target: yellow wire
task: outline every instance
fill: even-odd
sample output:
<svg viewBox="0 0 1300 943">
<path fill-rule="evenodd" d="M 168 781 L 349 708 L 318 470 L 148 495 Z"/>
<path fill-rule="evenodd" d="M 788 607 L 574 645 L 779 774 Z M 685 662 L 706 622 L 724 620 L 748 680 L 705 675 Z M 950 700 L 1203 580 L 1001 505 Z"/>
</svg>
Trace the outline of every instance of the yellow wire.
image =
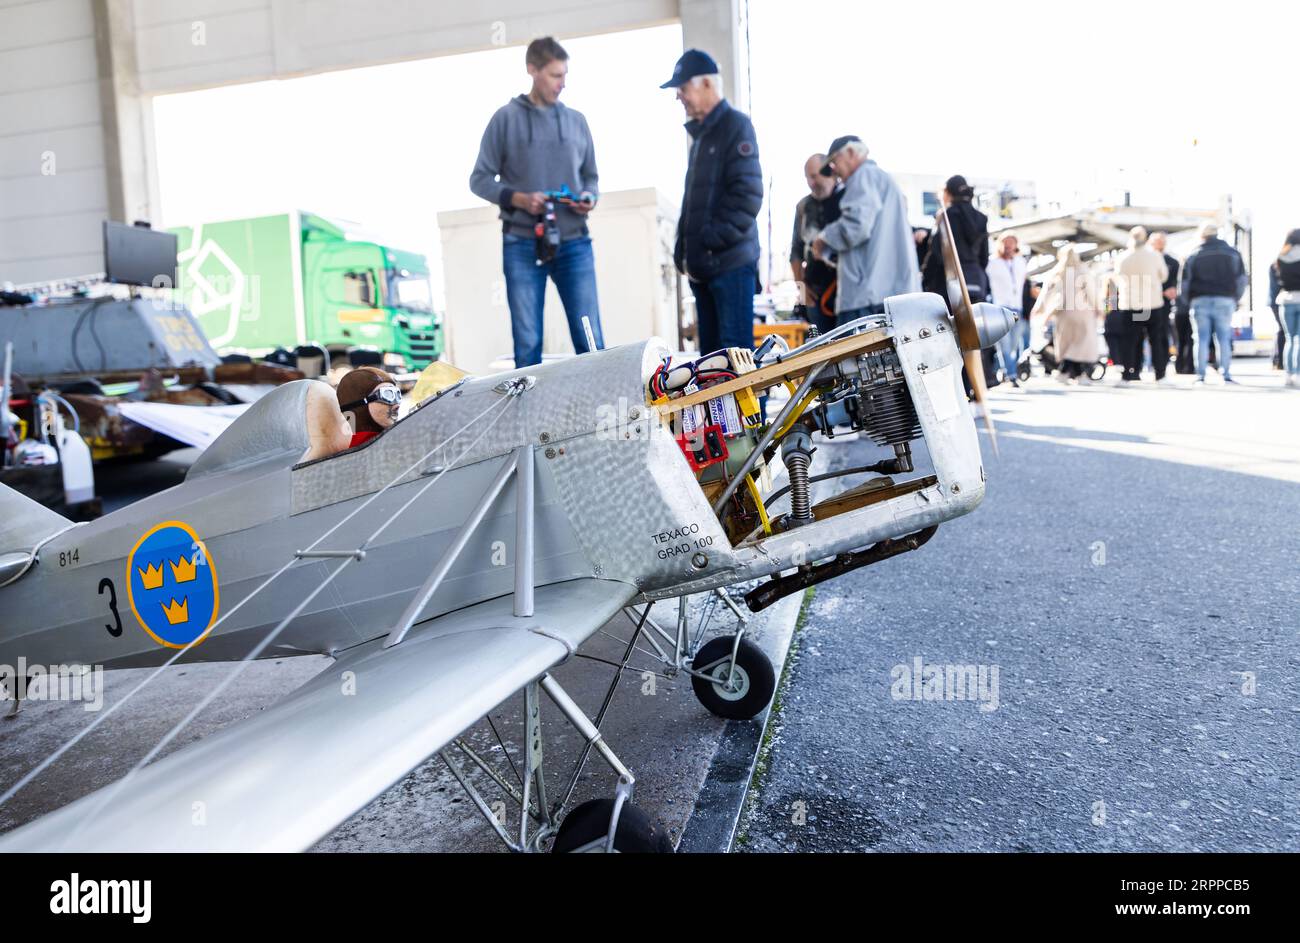
<svg viewBox="0 0 1300 943">
<path fill-rule="evenodd" d="M 770 535 L 772 531 L 769 518 L 765 509 L 765 506 L 757 486 L 753 478 L 752 474 L 746 475 L 745 481 L 755 502 L 756 508 L 765 533 Z"/>
<path fill-rule="evenodd" d="M 773 441 L 779 441 L 799 419 L 804 411 L 812 401 L 816 399 L 820 392 L 815 390 L 806 397 L 792 413 L 790 417 L 774 438 Z"/>
</svg>

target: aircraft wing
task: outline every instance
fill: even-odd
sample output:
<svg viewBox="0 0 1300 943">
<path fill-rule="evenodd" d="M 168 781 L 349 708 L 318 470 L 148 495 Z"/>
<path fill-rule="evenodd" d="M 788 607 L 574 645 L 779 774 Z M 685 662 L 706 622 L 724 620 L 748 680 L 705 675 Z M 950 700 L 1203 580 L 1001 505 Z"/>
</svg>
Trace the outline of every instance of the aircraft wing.
<svg viewBox="0 0 1300 943">
<path fill-rule="evenodd" d="M 0 851 L 300 851 L 309 847 L 510 696 L 560 662 L 636 596 L 636 587 L 622 582 L 585 578 L 536 588 L 533 618 L 515 618 L 510 595 L 430 619 L 413 628 L 402 643 L 384 650 L 383 637 L 344 652 L 331 666 L 266 711 L 211 735 L 145 767 L 121 790 L 115 783 L 0 837 Z"/>
</svg>

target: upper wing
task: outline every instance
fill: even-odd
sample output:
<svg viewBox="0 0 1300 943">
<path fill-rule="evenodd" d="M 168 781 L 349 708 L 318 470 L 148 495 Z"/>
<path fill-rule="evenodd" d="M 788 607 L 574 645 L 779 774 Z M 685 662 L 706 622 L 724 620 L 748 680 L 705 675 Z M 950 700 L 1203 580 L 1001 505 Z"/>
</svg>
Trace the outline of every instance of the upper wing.
<svg viewBox="0 0 1300 943">
<path fill-rule="evenodd" d="M 384 650 L 382 638 L 348 651 L 322 673 L 264 712 L 209 736 L 147 766 L 105 803 L 115 783 L 1 837 L 0 851 L 290 851 L 305 850 L 500 703 L 564 659 L 637 594 L 634 586 L 616 581 L 582 579 L 536 588 L 533 618 L 515 618 L 510 595 L 440 616 L 415 627 L 401 644 Z"/>
</svg>

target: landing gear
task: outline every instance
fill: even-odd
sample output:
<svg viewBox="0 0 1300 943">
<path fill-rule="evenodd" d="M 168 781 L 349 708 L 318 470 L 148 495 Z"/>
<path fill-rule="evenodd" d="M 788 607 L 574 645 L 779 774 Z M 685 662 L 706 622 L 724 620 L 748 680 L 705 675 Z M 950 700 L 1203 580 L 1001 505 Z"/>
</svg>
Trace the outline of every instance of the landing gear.
<svg viewBox="0 0 1300 943">
<path fill-rule="evenodd" d="M 610 826 L 618 797 L 605 797 L 584 802 L 573 809 L 561 822 L 551 849 L 552 854 L 585 851 L 607 851 Z M 673 845 L 665 829 L 651 820 L 645 813 L 628 803 L 623 803 L 619 812 L 612 850 L 621 853 L 674 853 Z"/>
<path fill-rule="evenodd" d="M 687 601 L 685 596 L 679 598 L 676 634 L 672 634 L 648 618 L 649 608 L 643 613 L 626 610 L 630 617 L 638 617 L 649 631 L 635 635 L 633 641 L 644 638 L 655 650 L 665 667 L 665 677 L 675 677 L 682 672 L 690 676 L 694 693 L 705 708 L 722 718 L 743 720 L 750 719 L 762 712 L 771 701 L 776 685 L 775 673 L 771 662 L 761 649 L 746 638 L 743 627 L 748 618 L 722 590 L 714 590 L 694 635 L 688 631 Z M 714 608 L 719 601 L 736 615 L 740 623 L 735 634 L 717 637 L 701 645 L 702 637 Z M 656 636 L 667 643 L 667 649 L 656 640 Z"/>
<path fill-rule="evenodd" d="M 448 748 L 438 753 L 478 811 L 510 851 L 541 852 L 550 840 L 552 853 L 600 851 L 673 853 L 673 844 L 666 830 L 630 803 L 636 780 L 604 739 L 597 725 L 604 715 L 603 708 L 594 724 L 550 675 L 545 675 L 525 687 L 524 774 L 511 767 L 520 789 L 460 737 L 452 744 L 483 773 L 520 809 L 516 826 L 508 832 L 503 803 L 494 811 Z M 541 697 L 544 692 L 587 743 L 558 802 L 548 802 L 544 766 Z M 594 751 L 619 778 L 613 796 L 581 803 L 560 820 L 559 815 L 572 795 L 590 753 Z"/>
<path fill-rule="evenodd" d="M 693 661 L 692 686 L 698 700 L 711 712 L 720 717 L 743 720 L 757 716 L 770 702 L 775 690 L 775 675 L 771 661 L 757 646 L 743 637 L 723 636 L 711 640 L 699 649 Z"/>
</svg>

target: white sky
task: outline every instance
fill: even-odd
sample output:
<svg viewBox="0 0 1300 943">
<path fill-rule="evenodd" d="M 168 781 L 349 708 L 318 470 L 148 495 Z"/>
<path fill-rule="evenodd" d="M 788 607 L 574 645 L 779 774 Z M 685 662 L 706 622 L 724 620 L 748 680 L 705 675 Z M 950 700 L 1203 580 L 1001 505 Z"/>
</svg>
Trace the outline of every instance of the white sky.
<svg viewBox="0 0 1300 943">
<path fill-rule="evenodd" d="M 1217 206 L 1224 193 L 1255 215 L 1257 273 L 1300 219 L 1300 190 L 1288 179 L 1300 150 L 1300 111 L 1295 104 L 1295 13 L 1261 0 L 1163 2 L 1099 0 L 1082 4 L 974 4 L 937 0 L 916 4 L 751 0 L 752 115 L 772 207 L 777 279 L 782 276 L 794 203 L 805 193 L 801 163 L 839 134 L 858 133 L 887 171 L 1036 179 L 1040 204 L 1119 199 L 1127 188 L 1136 204 Z M 428 254 L 437 293 L 442 288 L 436 212 L 480 204 L 466 185 L 483 128 L 494 108 L 528 87 L 521 47 L 161 97 L 154 104 L 165 225 L 302 208 L 354 221 L 392 244 Z M 563 41 L 572 58 L 564 102 L 585 113 L 593 130 L 603 191 L 654 186 L 678 202 L 685 169 L 684 117 L 671 92 L 658 89 L 682 49 L 678 25 Z M 766 247 L 767 206 L 758 223 Z"/>
</svg>

